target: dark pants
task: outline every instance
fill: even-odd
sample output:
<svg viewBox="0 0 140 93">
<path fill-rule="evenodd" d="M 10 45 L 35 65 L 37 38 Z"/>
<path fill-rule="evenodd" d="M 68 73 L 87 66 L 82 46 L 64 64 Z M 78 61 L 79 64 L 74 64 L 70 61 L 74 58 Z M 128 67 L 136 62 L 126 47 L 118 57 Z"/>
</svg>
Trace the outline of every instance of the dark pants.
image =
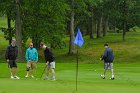
<svg viewBox="0 0 140 93">
<path fill-rule="evenodd" d="M 15 60 L 9 60 L 8 65 L 9 68 L 14 68 L 12 67 L 17 68 L 17 65 Z"/>
</svg>

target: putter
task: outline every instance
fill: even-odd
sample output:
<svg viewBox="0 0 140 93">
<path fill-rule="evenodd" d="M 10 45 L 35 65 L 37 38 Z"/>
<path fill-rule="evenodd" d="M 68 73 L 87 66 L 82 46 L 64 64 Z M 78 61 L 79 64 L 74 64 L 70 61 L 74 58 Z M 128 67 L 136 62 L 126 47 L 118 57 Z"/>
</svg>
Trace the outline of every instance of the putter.
<svg viewBox="0 0 140 93">
<path fill-rule="evenodd" d="M 41 79 L 44 73 L 47 66 L 46 64 L 45 67 L 40 77 L 40 79 Z"/>
</svg>

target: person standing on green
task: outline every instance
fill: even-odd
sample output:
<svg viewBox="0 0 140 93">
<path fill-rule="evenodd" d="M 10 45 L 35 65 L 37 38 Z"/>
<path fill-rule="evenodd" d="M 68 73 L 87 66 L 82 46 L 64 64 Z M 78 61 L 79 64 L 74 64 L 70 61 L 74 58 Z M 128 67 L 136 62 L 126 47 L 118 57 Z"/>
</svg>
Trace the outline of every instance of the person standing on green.
<svg viewBox="0 0 140 93">
<path fill-rule="evenodd" d="M 109 70 L 107 69 L 111 70 L 112 77 L 109 79 L 114 80 L 114 78 L 115 80 L 114 75 L 113 63 L 114 57 L 113 50 L 110 48 L 109 47 L 108 43 L 105 43 L 104 45 L 105 49 L 104 54 L 101 58 L 100 60 L 104 60 L 104 72 L 102 76 L 101 74 L 101 78 L 104 79 L 105 79 L 105 76 L 106 70 Z"/>
<path fill-rule="evenodd" d="M 36 67 L 36 65 L 38 61 L 38 53 L 36 49 L 36 48 L 33 47 L 33 43 L 31 43 L 30 42 L 29 47 L 26 51 L 26 59 L 27 63 L 26 68 L 27 73 L 25 77 L 27 77 L 25 78 L 29 77 L 29 73 L 30 71 L 30 75 L 33 79 L 34 77 L 33 72 Z"/>
<path fill-rule="evenodd" d="M 52 76 L 51 80 L 56 80 L 55 77 L 55 58 L 50 48 L 48 47 L 43 43 L 41 43 L 40 47 L 44 49 L 44 55 L 46 63 L 47 68 L 46 72 L 46 76 L 45 80 L 46 80 L 50 79 L 48 78 L 49 74 L 49 70 L 51 70 L 52 74 Z"/>
<path fill-rule="evenodd" d="M 10 68 L 10 78 L 13 79 L 20 79 L 17 75 L 17 65 L 16 61 L 18 54 L 18 47 L 16 45 L 16 41 L 14 38 L 11 43 L 12 44 L 8 46 L 6 52 L 5 57 L 8 63 L 8 67 Z M 13 77 L 12 68 L 14 68 L 14 75 Z"/>
</svg>

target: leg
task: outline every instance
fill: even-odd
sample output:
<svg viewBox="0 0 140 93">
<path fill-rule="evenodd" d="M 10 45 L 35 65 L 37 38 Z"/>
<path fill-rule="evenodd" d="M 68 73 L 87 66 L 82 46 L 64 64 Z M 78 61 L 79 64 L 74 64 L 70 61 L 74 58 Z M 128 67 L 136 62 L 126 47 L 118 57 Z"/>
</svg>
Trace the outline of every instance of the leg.
<svg viewBox="0 0 140 93">
<path fill-rule="evenodd" d="M 49 73 L 49 69 L 51 68 L 47 67 L 46 72 L 46 79 L 48 79 Z"/>
<path fill-rule="evenodd" d="M 29 72 L 31 67 L 31 63 L 29 62 L 27 62 L 26 69 L 26 76 L 24 77 L 29 77 Z"/>
<path fill-rule="evenodd" d="M 10 77 L 13 78 L 14 78 L 12 72 L 13 64 L 13 60 L 9 60 L 8 66 L 10 69 Z"/>
<path fill-rule="evenodd" d="M 26 78 L 29 77 L 29 71 L 26 71 L 26 77 L 25 75 Z"/>
<path fill-rule="evenodd" d="M 108 63 L 104 63 L 104 72 L 103 74 L 105 77 L 106 71 L 108 69 L 109 65 Z"/>
<path fill-rule="evenodd" d="M 34 78 L 33 74 L 34 66 L 33 68 L 33 63 L 31 63 L 31 67 L 30 72 L 31 77 Z"/>
<path fill-rule="evenodd" d="M 114 69 L 111 69 L 112 78 L 114 78 Z"/>
<path fill-rule="evenodd" d="M 102 76 L 101 74 L 101 78 L 104 79 L 105 79 L 106 70 L 108 69 L 108 63 L 104 63 L 104 72 Z"/>
<path fill-rule="evenodd" d="M 14 76 L 17 77 L 17 65 L 15 60 L 13 60 L 14 73 Z"/>
<path fill-rule="evenodd" d="M 112 80 L 116 79 L 114 77 L 114 74 L 113 63 L 110 63 L 111 73 L 112 77 L 111 78 Z"/>
<path fill-rule="evenodd" d="M 14 78 L 19 79 L 20 79 L 17 75 L 17 65 L 15 60 L 13 60 L 14 73 Z"/>
<path fill-rule="evenodd" d="M 51 62 L 50 65 L 51 70 L 52 74 L 52 80 L 55 80 L 55 62 Z"/>
<path fill-rule="evenodd" d="M 55 80 L 55 72 L 54 68 L 51 69 L 52 73 L 52 80 Z"/>
<path fill-rule="evenodd" d="M 18 68 L 14 67 L 14 76 L 17 76 L 17 69 Z"/>
<path fill-rule="evenodd" d="M 105 68 L 104 71 L 103 75 L 105 76 L 107 68 Z"/>
<path fill-rule="evenodd" d="M 12 68 L 10 68 L 10 76 L 14 76 L 12 74 Z"/>
<path fill-rule="evenodd" d="M 31 69 L 30 74 L 33 79 L 34 77 L 33 73 L 35 68 L 36 68 L 36 62 L 31 62 Z"/>
</svg>

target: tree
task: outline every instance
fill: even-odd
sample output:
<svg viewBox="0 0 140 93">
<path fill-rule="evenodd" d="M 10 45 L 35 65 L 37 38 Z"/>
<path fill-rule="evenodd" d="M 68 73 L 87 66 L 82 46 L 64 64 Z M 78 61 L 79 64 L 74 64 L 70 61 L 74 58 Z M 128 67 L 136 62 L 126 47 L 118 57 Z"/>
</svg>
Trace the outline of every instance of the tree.
<svg viewBox="0 0 140 93">
<path fill-rule="evenodd" d="M 22 21 L 23 23 L 23 34 L 26 38 L 24 42 L 29 38 L 31 38 L 36 48 L 39 48 L 39 45 L 41 41 L 45 42 L 51 46 L 52 48 L 56 48 L 56 47 L 60 46 L 63 35 L 62 33 L 65 31 L 65 26 L 66 12 L 68 8 L 67 4 L 66 4 L 65 0 L 32 0 L 25 0 L 24 3 L 24 8 L 23 6 L 24 13 L 24 17 Z"/>
<path fill-rule="evenodd" d="M 20 1 L 18 0 L 16 0 L 16 18 L 15 22 L 16 32 L 16 37 L 18 49 L 18 60 L 20 60 L 21 61 L 23 56 L 22 55 L 22 38 L 21 25 L 21 20 L 20 15 L 21 17 L 20 6 Z"/>
<path fill-rule="evenodd" d="M 70 19 L 70 41 L 69 45 L 70 43 L 69 48 L 69 53 L 70 55 L 74 54 L 75 49 L 74 48 L 74 42 L 73 44 L 74 38 L 74 14 L 75 16 L 74 7 L 74 0 L 71 0 L 71 6 Z"/>
<path fill-rule="evenodd" d="M 14 33 L 15 31 L 14 27 L 11 26 L 11 21 L 14 20 L 15 14 L 15 9 L 14 11 L 15 7 L 15 1 L 13 0 L 3 0 L 5 1 L 1 1 L 0 6 L 1 6 L 0 9 L 1 9 L 0 13 L 2 16 L 6 15 L 7 19 L 7 27 L 9 28 L 1 28 L 4 33 L 6 39 L 9 40 L 9 44 L 11 44 L 12 37 L 14 37 Z"/>
</svg>

